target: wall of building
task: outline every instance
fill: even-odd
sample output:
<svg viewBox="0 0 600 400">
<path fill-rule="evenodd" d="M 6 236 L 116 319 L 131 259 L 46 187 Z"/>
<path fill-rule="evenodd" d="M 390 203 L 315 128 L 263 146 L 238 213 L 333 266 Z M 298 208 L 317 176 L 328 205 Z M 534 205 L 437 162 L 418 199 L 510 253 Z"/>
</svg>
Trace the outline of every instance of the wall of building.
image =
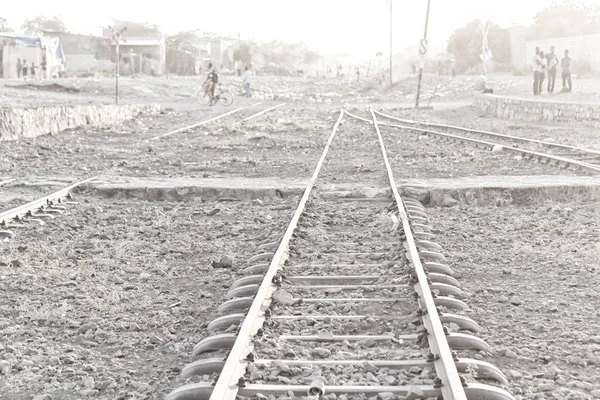
<svg viewBox="0 0 600 400">
<path fill-rule="evenodd" d="M 492 95 L 480 95 L 475 97 L 473 104 L 485 114 L 490 116 L 499 117 L 512 120 L 557 122 L 577 126 L 583 125 L 596 128 L 600 128 L 600 104 L 587 104 L 535 101 L 501 97 Z"/>
<path fill-rule="evenodd" d="M 64 52 L 67 57 L 74 55 L 91 55 L 100 60 L 104 60 L 111 59 L 111 51 L 109 39 L 100 37 L 83 35 L 60 32 L 45 32 L 45 36 L 56 37 L 60 40 Z"/>
<path fill-rule="evenodd" d="M 549 52 L 551 46 L 555 46 L 557 55 L 562 59 L 565 50 L 569 50 L 571 58 L 576 62 L 579 60 L 584 60 L 590 63 L 594 72 L 600 71 L 600 34 L 589 35 L 562 37 L 540 40 L 526 41 L 526 58 L 525 56 L 526 65 L 532 67 L 533 63 L 533 57 L 535 54 L 535 48 L 538 47 L 545 52 Z"/>
<path fill-rule="evenodd" d="M 530 28 L 518 26 L 508 28 L 511 54 L 511 65 L 514 71 L 523 71 L 528 67 L 527 60 L 527 47 L 526 43 Z"/>
</svg>

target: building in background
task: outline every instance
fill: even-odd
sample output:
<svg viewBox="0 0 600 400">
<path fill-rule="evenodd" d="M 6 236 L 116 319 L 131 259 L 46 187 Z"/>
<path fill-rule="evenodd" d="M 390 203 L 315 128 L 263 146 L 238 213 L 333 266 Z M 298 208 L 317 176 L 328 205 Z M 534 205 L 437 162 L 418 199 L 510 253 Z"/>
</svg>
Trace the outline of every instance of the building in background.
<svg viewBox="0 0 600 400">
<path fill-rule="evenodd" d="M 57 38 L 61 43 L 66 58 L 68 58 L 68 68 L 69 74 L 76 75 L 90 74 L 98 72 L 110 72 L 115 70 L 114 56 L 111 52 L 111 47 L 110 40 L 104 37 L 43 30 L 43 37 L 52 38 Z"/>
<path fill-rule="evenodd" d="M 139 73 L 157 75 L 161 75 L 166 73 L 166 40 L 164 35 L 134 36 L 128 36 L 126 33 L 121 39 L 119 47 L 120 55 L 120 73 L 124 75 Z M 111 41 L 112 33 L 109 28 L 103 28 L 103 37 L 110 41 L 111 50 L 111 54 L 116 54 L 115 44 Z"/>
<path fill-rule="evenodd" d="M 57 38 L 51 38 L 40 36 L 28 36 L 16 34 L 4 33 L 0 33 L 0 77 L 7 79 L 17 79 L 17 60 L 26 61 L 30 66 L 32 62 L 36 64 L 37 68 L 37 77 L 42 79 L 42 62 L 46 63 L 46 70 L 47 74 L 43 78 L 47 79 L 53 75 L 53 73 L 58 71 L 58 66 L 65 63 L 65 57 L 60 40 Z"/>
</svg>

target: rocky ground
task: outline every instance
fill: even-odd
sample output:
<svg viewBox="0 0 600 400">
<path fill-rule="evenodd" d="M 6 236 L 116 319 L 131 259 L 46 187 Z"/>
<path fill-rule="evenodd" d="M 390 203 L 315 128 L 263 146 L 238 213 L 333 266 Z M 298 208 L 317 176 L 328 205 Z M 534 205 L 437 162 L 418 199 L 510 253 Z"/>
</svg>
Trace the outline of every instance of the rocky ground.
<svg viewBox="0 0 600 400">
<path fill-rule="evenodd" d="M 503 370 L 509 378 L 511 391 L 519 398 L 534 399 L 548 398 L 561 399 L 600 399 L 600 337 L 594 323 L 600 316 L 597 305 L 600 298 L 599 285 L 600 224 L 596 217 L 600 211 L 598 203 L 555 203 L 539 199 L 536 203 L 521 207 L 478 207 L 461 204 L 448 208 L 428 210 L 438 243 L 442 245 L 449 260 L 448 264 L 461 274 L 463 287 L 470 295 L 469 303 L 475 312 L 471 316 L 485 328 L 481 335 L 495 349 L 489 360 Z"/>
<path fill-rule="evenodd" d="M 0 397 L 14 400 L 83 399 L 160 399 L 174 387 L 179 369 L 192 359 L 191 348 L 207 334 L 206 327 L 244 263 L 267 238 L 276 239 L 289 220 L 296 198 L 233 202 L 192 201 L 166 202 L 99 198 L 91 192 L 79 195 L 80 205 L 69 206 L 67 213 L 44 225 L 14 229 L 17 238 L 0 245 Z M 0 179 L 17 178 L 17 182 L 0 187 L 0 211 L 89 176 L 233 178 L 273 177 L 305 180 L 311 175 L 343 103 L 360 107 L 356 112 L 366 117 L 369 104 L 403 117 L 443 122 L 599 149 L 598 133 L 592 129 L 517 122 L 484 117 L 469 105 L 474 78 L 426 77 L 425 86 L 429 97 L 442 80 L 433 102 L 435 110 L 401 111 L 414 97 L 413 80 L 383 90 L 370 82 L 328 81 L 258 77 L 256 98 L 248 100 L 237 98 L 232 107 L 201 108 L 192 100 L 199 79 L 127 78 L 122 83 L 124 102 L 157 101 L 165 107 L 161 115 L 142 117 L 111 129 L 88 128 L 16 142 L 0 142 Z M 555 204 L 539 199 L 535 204 L 476 206 L 453 202 L 454 207 L 428 210 L 450 265 L 459 271 L 486 339 L 494 350 L 491 361 L 507 373 L 516 398 L 598 399 L 599 338 L 593 323 L 597 318 L 597 276 L 600 232 L 596 203 Z M 514 155 L 448 143 L 391 128 L 381 128 L 396 178 L 448 178 L 483 175 L 572 175 L 580 173 L 516 159 Z M 25 106 L 111 102 L 113 80 L 66 80 L 51 88 L 0 87 L 0 105 Z M 376 174 L 361 148 L 374 142 L 373 126 L 346 118 L 340 130 L 353 136 L 341 149 L 347 164 L 328 169 L 329 179 L 338 174 L 340 183 L 355 184 Z M 496 77 L 489 81 L 509 95 L 520 95 L 529 89 L 528 77 Z M 241 106 L 248 108 L 216 122 L 158 140 L 153 137 L 201 121 Z M 577 93 L 563 96 L 574 101 L 595 98 L 597 82 L 577 80 Z M 285 101 L 286 106 L 244 123 L 242 118 Z M 236 258 L 232 268 L 213 268 L 210 262 L 226 255 Z M 234 90 L 238 83 L 225 81 Z"/>
<path fill-rule="evenodd" d="M 186 361 L 191 361 L 191 348 L 207 335 L 206 324 L 217 316 L 216 309 L 241 268 L 248 266 L 246 260 L 257 253 L 257 247 L 266 240 L 277 240 L 293 210 L 294 200 L 275 200 L 269 203 L 254 202 L 218 203 L 177 203 L 107 200 L 79 194 L 79 205 L 69 205 L 66 213 L 42 226 L 34 225 L 13 229 L 17 238 L 3 245 L 0 263 L 0 398 L 15 400 L 36 398 L 69 399 L 93 398 L 104 399 L 160 399 L 173 388 L 173 381 Z"/>
</svg>

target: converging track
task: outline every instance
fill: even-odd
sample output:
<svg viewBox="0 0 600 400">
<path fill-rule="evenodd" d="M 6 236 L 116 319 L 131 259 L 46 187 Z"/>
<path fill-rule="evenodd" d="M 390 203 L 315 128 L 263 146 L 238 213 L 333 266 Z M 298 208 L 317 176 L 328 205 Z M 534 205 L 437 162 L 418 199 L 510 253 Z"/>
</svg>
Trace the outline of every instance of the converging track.
<svg viewBox="0 0 600 400">
<path fill-rule="evenodd" d="M 452 351 L 464 351 L 467 355 L 492 351 L 488 344 L 473 334 L 482 328 L 465 314 L 468 308 L 455 273 L 444 261 L 443 248 L 436 244 L 425 208 L 417 200 L 401 197 L 396 186 L 376 117 L 372 112 L 371 126 L 343 121 L 346 113 L 342 110 L 311 179 L 280 243 L 263 243 L 243 271 L 246 276 L 232 284 L 228 300 L 218 308 L 223 315 L 208 325 L 214 335 L 200 340 L 193 350 L 194 356 L 203 357 L 183 368 L 181 375 L 194 383 L 181 386 L 166 396 L 166 400 L 225 399 L 282 394 L 318 397 L 332 393 L 354 399 L 361 399 L 384 393 L 422 398 L 511 400 L 513 396 L 499 386 L 507 382 L 499 368 L 478 359 L 460 358 Z M 334 186 L 358 184 L 375 188 L 388 187 L 374 196 L 345 197 L 330 191 Z M 349 161 L 360 166 L 354 174 L 338 174 Z M 350 146 L 358 156 L 350 160 L 343 157 Z M 204 357 L 213 352 L 226 357 Z"/>
<path fill-rule="evenodd" d="M 259 102 L 249 107 L 240 107 L 230 111 L 220 114 L 216 116 L 200 122 L 180 128 L 164 133 L 152 138 L 154 140 L 161 139 L 175 134 L 193 129 L 224 118 L 229 116 L 240 112 L 249 108 L 255 107 L 263 103 Z M 245 122 L 252 119 L 256 118 L 267 113 L 268 112 L 284 106 L 287 103 L 280 103 L 279 105 L 273 106 L 252 114 L 243 118 L 240 122 Z"/>
<path fill-rule="evenodd" d="M 378 111 L 373 111 L 378 115 L 396 123 L 379 123 L 383 126 L 398 128 L 420 134 L 430 135 L 442 139 L 464 143 L 491 149 L 495 146 L 501 146 L 503 150 L 519 154 L 526 160 L 533 159 L 543 162 L 548 162 L 563 168 L 569 167 L 596 173 L 600 173 L 600 151 L 596 150 L 537 140 L 492 132 L 450 125 L 419 121 L 408 120 L 395 117 Z M 473 136 L 493 138 L 494 142 L 482 140 Z M 514 143 L 520 143 L 529 149 L 517 147 Z M 353 116 L 362 120 L 369 121 L 364 118 Z M 448 132 L 459 132 L 459 135 Z M 438 128 L 434 132 L 431 128 Z M 472 135 L 470 137 L 463 135 Z"/>
<path fill-rule="evenodd" d="M 66 205 L 78 203 L 69 200 L 72 199 L 71 191 L 77 187 L 97 178 L 95 177 L 80 181 L 46 196 L 0 213 L 0 241 L 13 238 L 14 234 L 10 229 L 20 228 L 24 223 L 31 222 L 44 223 L 44 219 L 52 219 L 57 215 L 66 211 Z"/>
</svg>

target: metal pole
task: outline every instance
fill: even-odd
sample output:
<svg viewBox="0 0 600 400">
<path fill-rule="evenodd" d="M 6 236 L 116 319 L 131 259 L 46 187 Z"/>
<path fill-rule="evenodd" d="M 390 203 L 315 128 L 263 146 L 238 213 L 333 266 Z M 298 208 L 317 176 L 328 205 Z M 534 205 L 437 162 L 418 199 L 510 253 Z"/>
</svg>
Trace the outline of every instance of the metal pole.
<svg viewBox="0 0 600 400">
<path fill-rule="evenodd" d="M 393 22 L 392 5 L 393 1 L 391 0 L 390 1 L 390 85 L 393 84 L 393 72 L 392 74 L 393 66 L 393 44 L 392 46 L 393 41 L 393 37 L 392 33 Z"/>
<path fill-rule="evenodd" d="M 418 82 L 415 107 L 419 107 L 419 102 L 421 86 L 422 81 L 423 69 L 424 59 L 422 59 L 422 60 L 419 71 Z M 425 25 L 423 39 L 426 39 L 427 37 L 428 21 L 429 17 L 430 5 L 431 0 L 428 0 L 427 7 Z"/>
<path fill-rule="evenodd" d="M 120 39 L 118 38 L 117 37 L 116 52 L 116 85 L 115 100 L 115 104 L 118 104 L 119 94 L 119 82 L 120 64 L 119 43 Z"/>
</svg>

